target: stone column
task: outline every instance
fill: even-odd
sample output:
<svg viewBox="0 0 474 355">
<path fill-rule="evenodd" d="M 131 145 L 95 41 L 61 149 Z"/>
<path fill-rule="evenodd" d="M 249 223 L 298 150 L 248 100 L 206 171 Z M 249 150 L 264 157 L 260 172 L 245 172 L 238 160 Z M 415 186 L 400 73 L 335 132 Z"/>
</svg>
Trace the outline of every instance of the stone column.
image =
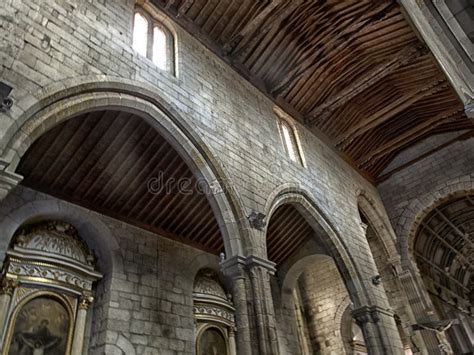
<svg viewBox="0 0 474 355">
<path fill-rule="evenodd" d="M 387 309 L 384 309 L 378 306 L 363 306 L 352 311 L 352 315 L 363 332 L 367 348 L 369 354 L 382 354 L 386 355 L 393 354 L 404 354 L 403 348 L 395 321 L 393 312 Z"/>
<path fill-rule="evenodd" d="M 411 308 L 417 323 L 422 323 L 432 321 L 436 319 L 433 306 L 427 294 L 422 285 L 419 284 L 418 278 L 414 275 L 414 271 L 409 267 L 405 266 L 404 270 L 400 274 L 400 281 L 405 291 Z M 436 335 L 432 331 L 419 331 L 421 336 L 423 343 L 418 345 L 416 339 L 412 338 L 412 342 L 419 348 L 426 348 L 427 354 L 443 354 L 439 347 L 440 343 Z"/>
<path fill-rule="evenodd" d="M 228 331 L 229 343 L 229 355 L 237 355 L 237 351 L 235 337 L 235 332 L 233 328 L 234 327 L 230 327 Z"/>
<path fill-rule="evenodd" d="M 85 333 L 85 329 L 87 313 L 89 307 L 93 300 L 93 298 L 90 293 L 83 293 L 80 299 L 76 319 L 72 346 L 71 355 L 82 355 L 83 351 L 83 345 Z"/>
<path fill-rule="evenodd" d="M 233 301 L 235 309 L 237 332 L 237 345 L 236 343 L 237 354 L 242 355 L 252 355 L 252 349 L 247 302 L 247 292 L 245 264 L 245 258 L 239 256 L 235 256 L 221 263 L 221 270 L 230 280 L 232 287 Z"/>
<path fill-rule="evenodd" d="M 276 271 L 274 263 L 254 256 L 247 257 L 246 264 L 250 276 L 252 288 L 254 305 L 254 311 L 257 323 L 257 331 L 259 339 L 260 355 L 278 355 L 279 353 L 275 314 L 271 291 L 270 278 Z"/>
<path fill-rule="evenodd" d="M 0 201 L 4 199 L 12 189 L 18 185 L 22 181 L 23 177 L 22 176 L 7 170 L 9 163 L 2 160 L 0 160 Z"/>
<path fill-rule="evenodd" d="M 10 306 L 11 301 L 15 287 L 17 287 L 17 281 L 9 279 L 4 279 L 1 281 L 0 292 L 0 349 L 0 353 L 3 349 L 5 332 L 8 319 L 8 314 Z"/>
</svg>

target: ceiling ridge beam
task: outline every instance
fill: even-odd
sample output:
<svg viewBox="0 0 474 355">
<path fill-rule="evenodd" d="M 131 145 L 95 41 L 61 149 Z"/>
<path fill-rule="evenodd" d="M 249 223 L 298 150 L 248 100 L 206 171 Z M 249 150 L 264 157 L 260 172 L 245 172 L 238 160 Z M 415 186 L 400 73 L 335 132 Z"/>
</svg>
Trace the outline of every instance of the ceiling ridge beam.
<svg viewBox="0 0 474 355">
<path fill-rule="evenodd" d="M 398 69 L 413 62 L 416 59 L 428 53 L 428 51 L 425 46 L 410 46 L 393 59 L 377 67 L 364 78 L 343 90 L 340 94 L 329 99 L 309 112 L 307 116 L 309 121 L 319 120 L 325 120 L 335 110 L 349 101 L 363 91 L 372 86 Z"/>
<path fill-rule="evenodd" d="M 449 86 L 443 76 L 439 75 L 427 85 L 424 85 L 420 88 L 411 92 L 407 95 L 403 96 L 387 105 L 385 108 L 364 119 L 349 130 L 337 138 L 337 146 L 341 149 L 345 149 L 354 139 L 378 126 L 383 123 L 389 120 L 398 114 L 423 98 L 429 96 L 442 90 Z"/>
<path fill-rule="evenodd" d="M 374 161 L 390 153 L 421 135 L 425 133 L 427 129 L 432 129 L 442 124 L 457 119 L 456 114 L 462 112 L 462 108 L 456 107 L 457 108 L 451 109 L 447 112 L 445 111 L 440 114 L 430 118 L 427 120 L 387 142 L 373 151 L 369 153 L 364 157 L 362 157 L 363 161 L 359 165 L 359 167 L 364 167 L 371 164 Z"/>
</svg>

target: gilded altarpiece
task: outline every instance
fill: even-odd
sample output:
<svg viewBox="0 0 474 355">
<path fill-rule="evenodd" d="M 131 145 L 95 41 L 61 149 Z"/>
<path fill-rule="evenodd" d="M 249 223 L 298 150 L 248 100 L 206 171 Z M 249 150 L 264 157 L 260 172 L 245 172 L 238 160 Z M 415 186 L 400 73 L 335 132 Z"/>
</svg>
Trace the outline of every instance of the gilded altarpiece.
<svg viewBox="0 0 474 355">
<path fill-rule="evenodd" d="M 194 314 L 196 322 L 196 355 L 232 355 L 236 354 L 235 334 L 234 308 L 232 304 L 230 295 L 227 295 L 219 280 L 217 273 L 209 269 L 204 269 L 199 272 L 195 279 L 193 295 L 194 307 Z"/>
<path fill-rule="evenodd" d="M 5 355 L 43 355 L 82 354 L 86 317 L 89 306 L 92 301 L 93 284 L 103 276 L 95 270 L 95 259 L 88 247 L 80 238 L 76 229 L 70 224 L 59 221 L 47 221 L 26 225 L 18 230 L 7 253 L 6 261 L 2 271 L 0 303 L 0 337 L 1 343 L 0 354 Z"/>
</svg>

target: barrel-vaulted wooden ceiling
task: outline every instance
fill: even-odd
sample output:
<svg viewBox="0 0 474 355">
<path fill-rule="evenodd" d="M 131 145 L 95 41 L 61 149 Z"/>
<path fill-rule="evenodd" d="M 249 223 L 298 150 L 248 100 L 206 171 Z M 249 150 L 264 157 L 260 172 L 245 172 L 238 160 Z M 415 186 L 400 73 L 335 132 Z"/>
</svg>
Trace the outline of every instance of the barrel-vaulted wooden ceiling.
<svg viewBox="0 0 474 355">
<path fill-rule="evenodd" d="M 325 139 L 350 163 L 374 181 L 398 153 L 425 138 L 439 133 L 469 130 L 462 138 L 473 136 L 474 123 L 465 116 L 462 105 L 429 51 L 416 35 L 395 0 L 149 0 L 228 63 L 259 89 L 292 115 Z"/>
<path fill-rule="evenodd" d="M 432 280 L 436 285 L 445 287 L 468 301 L 474 289 L 474 195 L 467 196 L 450 201 L 432 210 L 429 214 L 421 223 L 415 239 L 414 250 L 414 255 L 421 273 Z"/>
<path fill-rule="evenodd" d="M 158 234 L 199 248 L 218 255 L 223 249 L 223 240 L 216 220 L 201 186 L 196 185 L 196 178 L 183 160 L 178 154 L 155 129 L 142 119 L 129 113 L 111 110 L 93 112 L 75 117 L 45 133 L 29 149 L 20 162 L 17 172 L 24 177 L 23 184 L 27 186 L 85 207 Z"/>
</svg>

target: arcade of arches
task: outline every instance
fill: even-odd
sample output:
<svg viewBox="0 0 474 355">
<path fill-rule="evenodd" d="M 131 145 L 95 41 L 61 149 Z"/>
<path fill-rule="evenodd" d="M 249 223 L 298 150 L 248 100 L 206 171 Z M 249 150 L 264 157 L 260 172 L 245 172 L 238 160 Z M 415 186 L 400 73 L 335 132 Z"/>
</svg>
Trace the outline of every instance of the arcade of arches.
<svg viewBox="0 0 474 355">
<path fill-rule="evenodd" d="M 474 181 L 473 38 L 468 25 L 474 11 L 467 1 L 319 1 L 143 0 L 139 1 L 7 0 L 0 3 L 0 37 L 5 44 L 0 59 L 0 355 L 72 354 L 261 355 L 357 355 L 474 354 L 473 264 L 474 258 Z"/>
</svg>

